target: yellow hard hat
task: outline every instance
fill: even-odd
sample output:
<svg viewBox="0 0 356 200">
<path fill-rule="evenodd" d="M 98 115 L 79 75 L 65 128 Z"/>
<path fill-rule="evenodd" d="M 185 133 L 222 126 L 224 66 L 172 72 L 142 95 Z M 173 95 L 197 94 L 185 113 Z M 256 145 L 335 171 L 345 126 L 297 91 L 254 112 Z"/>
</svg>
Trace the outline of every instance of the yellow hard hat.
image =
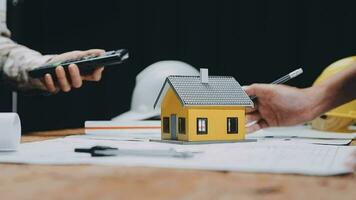
<svg viewBox="0 0 356 200">
<path fill-rule="evenodd" d="M 354 101 L 349 102 L 327 112 L 323 115 L 315 119 L 311 122 L 312 128 L 325 131 L 344 132 L 355 132 L 356 130 L 350 130 L 349 127 L 356 122 L 356 100 L 352 100 Z M 333 63 L 324 70 L 314 83 L 316 85 L 328 78 L 334 75 L 352 65 L 356 63 L 356 56 L 352 56 L 354 57 L 350 57 L 342 59 Z"/>
</svg>

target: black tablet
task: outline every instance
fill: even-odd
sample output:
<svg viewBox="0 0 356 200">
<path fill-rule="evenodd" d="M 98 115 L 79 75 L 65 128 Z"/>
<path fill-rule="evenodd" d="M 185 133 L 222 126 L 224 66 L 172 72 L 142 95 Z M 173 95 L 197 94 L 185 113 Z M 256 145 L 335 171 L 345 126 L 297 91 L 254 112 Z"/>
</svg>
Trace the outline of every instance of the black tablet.
<svg viewBox="0 0 356 200">
<path fill-rule="evenodd" d="M 104 66 L 106 67 L 122 63 L 126 60 L 129 56 L 128 50 L 124 49 L 119 50 L 106 52 L 105 54 L 98 56 L 90 56 L 84 57 L 77 59 L 67 60 L 59 62 L 52 63 L 46 64 L 48 65 L 41 66 L 30 71 L 29 72 L 30 76 L 34 78 L 42 78 L 46 73 L 51 74 L 55 79 L 55 69 L 57 66 L 61 66 L 66 70 L 64 71 L 68 72 L 68 66 L 71 64 L 76 64 L 79 68 L 81 75 L 87 75 L 92 73 L 97 67 Z"/>
</svg>

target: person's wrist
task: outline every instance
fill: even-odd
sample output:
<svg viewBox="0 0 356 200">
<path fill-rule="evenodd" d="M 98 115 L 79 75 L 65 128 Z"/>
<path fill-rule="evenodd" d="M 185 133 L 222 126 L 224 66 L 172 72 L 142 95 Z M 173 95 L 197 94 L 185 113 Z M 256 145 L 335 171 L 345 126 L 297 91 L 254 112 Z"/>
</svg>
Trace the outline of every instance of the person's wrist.
<svg viewBox="0 0 356 200">
<path fill-rule="evenodd" d="M 329 98 L 330 94 L 327 89 L 324 85 L 317 85 L 305 89 L 306 93 L 306 97 L 308 101 L 309 102 L 310 102 L 306 108 L 307 117 L 306 121 L 312 120 L 313 119 L 319 116 L 324 113 L 328 106 L 328 102 L 327 99 Z"/>
</svg>

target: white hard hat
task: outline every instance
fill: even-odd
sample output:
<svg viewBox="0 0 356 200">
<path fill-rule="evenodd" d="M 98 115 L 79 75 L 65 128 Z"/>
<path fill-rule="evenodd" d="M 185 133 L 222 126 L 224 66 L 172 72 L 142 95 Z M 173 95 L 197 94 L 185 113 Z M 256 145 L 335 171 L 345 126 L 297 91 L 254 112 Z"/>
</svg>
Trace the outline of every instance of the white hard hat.
<svg viewBox="0 0 356 200">
<path fill-rule="evenodd" d="M 159 117 L 160 113 L 160 107 L 153 108 L 154 103 L 165 80 L 169 75 L 187 75 L 198 76 L 199 72 L 195 68 L 188 64 L 180 61 L 161 61 L 153 64 L 149 66 L 139 73 L 136 77 L 136 84 L 133 92 L 131 106 L 131 110 L 120 115 L 111 120 L 117 121 L 121 121 L 142 120 L 151 118 L 155 117 Z"/>
</svg>

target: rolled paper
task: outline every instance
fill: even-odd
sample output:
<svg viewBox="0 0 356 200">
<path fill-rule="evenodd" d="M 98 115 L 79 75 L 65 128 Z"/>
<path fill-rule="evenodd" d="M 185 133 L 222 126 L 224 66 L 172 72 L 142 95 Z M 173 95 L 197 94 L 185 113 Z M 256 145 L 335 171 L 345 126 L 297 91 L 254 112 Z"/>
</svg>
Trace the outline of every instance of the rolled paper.
<svg viewBox="0 0 356 200">
<path fill-rule="evenodd" d="M 0 151 L 16 151 L 20 143 L 21 135 L 21 124 L 20 119 L 17 113 L 0 113 Z"/>
</svg>

